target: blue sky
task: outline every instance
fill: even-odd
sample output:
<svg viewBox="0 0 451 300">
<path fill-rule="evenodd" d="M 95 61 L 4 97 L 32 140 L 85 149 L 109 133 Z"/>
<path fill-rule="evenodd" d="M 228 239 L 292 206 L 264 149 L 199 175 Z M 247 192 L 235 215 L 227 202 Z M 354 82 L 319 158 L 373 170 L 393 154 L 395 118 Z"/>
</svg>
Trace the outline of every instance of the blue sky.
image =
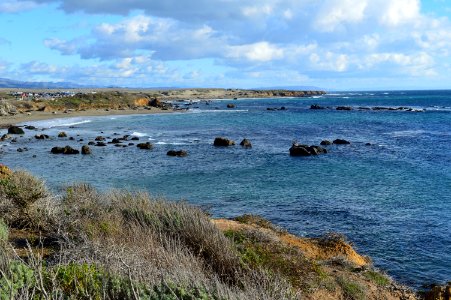
<svg viewBox="0 0 451 300">
<path fill-rule="evenodd" d="M 316 86 L 331 90 L 388 89 L 451 89 L 451 3 L 447 0 L 204 0 L 128 0 L 0 0 L 0 77 L 28 81 L 68 81 L 98 86 L 151 87 L 163 86 L 244 88 L 282 86 Z"/>
</svg>

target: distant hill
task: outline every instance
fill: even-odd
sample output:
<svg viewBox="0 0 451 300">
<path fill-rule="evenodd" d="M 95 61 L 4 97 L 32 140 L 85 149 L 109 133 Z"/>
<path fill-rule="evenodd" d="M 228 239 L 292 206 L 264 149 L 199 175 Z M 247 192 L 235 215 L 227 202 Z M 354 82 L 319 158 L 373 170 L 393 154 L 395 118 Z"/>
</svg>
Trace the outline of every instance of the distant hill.
<svg viewBox="0 0 451 300">
<path fill-rule="evenodd" d="M 0 78 L 0 88 L 13 88 L 36 89 L 51 89 L 74 88 L 87 88 L 92 86 L 85 86 L 70 82 L 30 82 L 14 80 L 4 78 Z"/>
</svg>

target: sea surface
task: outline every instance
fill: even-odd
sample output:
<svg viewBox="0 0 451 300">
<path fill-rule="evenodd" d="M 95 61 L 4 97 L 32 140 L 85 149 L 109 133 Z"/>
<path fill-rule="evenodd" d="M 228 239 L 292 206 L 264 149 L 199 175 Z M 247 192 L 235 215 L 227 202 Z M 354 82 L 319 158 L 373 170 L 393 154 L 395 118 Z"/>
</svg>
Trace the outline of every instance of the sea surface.
<svg viewBox="0 0 451 300">
<path fill-rule="evenodd" d="M 328 232 L 343 233 L 360 252 L 371 257 L 375 265 L 402 283 L 417 288 L 424 284 L 451 280 L 451 91 L 390 91 L 386 92 L 343 92 L 307 98 L 215 100 L 208 102 L 176 102 L 178 106 L 190 108 L 186 113 L 58 119 L 26 123 L 40 128 L 37 132 L 30 131 L 16 143 L 4 142 L 0 145 L 0 162 L 15 169 L 22 168 L 42 177 L 57 191 L 72 182 L 87 182 L 103 190 L 114 188 L 141 189 L 172 200 L 183 200 L 207 208 L 214 217 L 232 217 L 247 213 L 258 214 L 286 228 L 292 233 L 304 236 L 319 236 Z M 127 134 L 140 137 L 140 142 L 149 141 L 155 145 L 153 151 L 140 150 L 135 147 L 92 147 L 93 155 L 52 155 L 49 150 L 54 146 L 70 145 L 77 148 L 100 135 L 112 138 Z M 352 144 L 327 146 L 329 153 L 313 157 L 290 157 L 288 151 L 293 141 L 316 146 L 324 139 L 333 140 L 338 138 L 349 140 Z M 234 139 L 238 145 L 228 148 L 216 148 L 212 144 L 217 135 Z M 184 158 L 168 157 L 165 152 L 172 149 L 188 150 L 189 156 Z M 238 144 L 243 137 L 252 141 L 253 149 L 243 149 Z M 373 110 L 372 107 L 408 107 L 412 110 Z M 61 130 L 76 138 L 72 141 L 55 137 Z M 32 137 L 39 132 L 52 136 L 52 140 L 37 140 Z M 336 106 L 352 106 L 352 111 L 337 111 Z M 329 108 L 311 111 L 312 103 Z M 227 103 L 235 103 L 236 109 L 226 109 Z M 30 150 L 20 153 L 16 149 L 25 147 Z M 283 107 L 287 110 L 267 110 Z"/>
</svg>

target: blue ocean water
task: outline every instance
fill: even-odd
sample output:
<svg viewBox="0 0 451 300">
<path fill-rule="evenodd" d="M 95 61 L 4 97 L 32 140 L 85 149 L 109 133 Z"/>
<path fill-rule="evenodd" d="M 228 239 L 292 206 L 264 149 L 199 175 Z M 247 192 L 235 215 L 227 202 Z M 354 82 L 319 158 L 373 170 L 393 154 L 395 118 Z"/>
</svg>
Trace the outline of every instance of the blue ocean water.
<svg viewBox="0 0 451 300">
<path fill-rule="evenodd" d="M 60 119 L 28 123 L 41 128 L 48 128 L 43 132 L 55 138 L 46 141 L 33 139 L 36 132 L 30 131 L 15 144 L 4 143 L 0 145 L 0 162 L 14 168 L 22 168 L 44 178 L 55 189 L 76 181 L 88 182 L 101 189 L 117 188 L 142 189 L 173 200 L 185 199 L 191 203 L 205 207 L 216 217 L 232 217 L 246 213 L 259 214 L 299 235 L 316 236 L 332 231 L 343 233 L 359 251 L 371 257 L 376 265 L 401 282 L 414 287 L 427 283 L 451 281 L 451 91 L 402 91 L 396 92 L 368 92 L 334 93 L 314 98 L 220 100 L 209 103 L 177 103 L 191 108 L 187 113 Z M 140 150 L 135 147 L 92 147 L 92 156 L 65 156 L 49 154 L 50 147 L 70 145 L 77 148 L 98 136 L 116 137 L 123 134 L 138 135 L 141 141 L 151 141 L 156 147 L 151 151 Z M 314 157 L 290 157 L 288 150 L 293 141 L 311 145 L 337 138 L 349 140 L 352 144 L 327 146 L 330 153 Z M 252 141 L 253 149 L 243 149 L 239 145 L 227 148 L 216 148 L 211 144 L 216 136 L 230 137 L 238 143 L 244 137 Z M 414 111 L 365 110 L 358 107 L 411 107 Z M 166 152 L 172 149 L 185 149 L 190 155 L 184 158 L 167 157 Z M 59 131 L 65 131 L 77 140 L 59 139 L 55 137 Z M 336 111 L 335 106 L 353 106 L 352 111 Z M 309 109 L 314 103 L 331 109 L 317 110 Z M 236 109 L 226 109 L 227 102 L 236 104 Z M 29 151 L 17 153 L 19 147 L 28 147 Z M 270 111 L 266 109 L 283 107 L 287 110 Z"/>
</svg>

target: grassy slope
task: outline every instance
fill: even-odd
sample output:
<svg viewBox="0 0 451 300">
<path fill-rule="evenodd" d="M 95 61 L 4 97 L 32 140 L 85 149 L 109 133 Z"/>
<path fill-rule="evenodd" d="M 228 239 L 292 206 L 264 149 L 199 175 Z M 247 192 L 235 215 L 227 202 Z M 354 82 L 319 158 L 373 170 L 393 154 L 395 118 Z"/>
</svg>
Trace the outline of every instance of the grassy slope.
<svg viewBox="0 0 451 300">
<path fill-rule="evenodd" d="M 245 216 L 233 221 L 212 221 L 205 212 L 186 203 L 153 199 L 146 194 L 123 191 L 100 193 L 88 185 L 69 186 L 63 195 L 51 195 L 42 181 L 25 172 L 10 170 L 0 165 L 0 299 L 18 298 L 81 299 L 371 299 L 414 299 L 414 295 L 400 288 L 389 279 L 366 264 L 356 264 L 353 258 L 340 250 L 334 253 L 332 249 L 343 249 L 345 242 L 335 236 L 309 242 L 316 250 L 316 257 L 301 247 L 301 240 L 277 228 L 266 220 L 252 216 Z"/>
</svg>

